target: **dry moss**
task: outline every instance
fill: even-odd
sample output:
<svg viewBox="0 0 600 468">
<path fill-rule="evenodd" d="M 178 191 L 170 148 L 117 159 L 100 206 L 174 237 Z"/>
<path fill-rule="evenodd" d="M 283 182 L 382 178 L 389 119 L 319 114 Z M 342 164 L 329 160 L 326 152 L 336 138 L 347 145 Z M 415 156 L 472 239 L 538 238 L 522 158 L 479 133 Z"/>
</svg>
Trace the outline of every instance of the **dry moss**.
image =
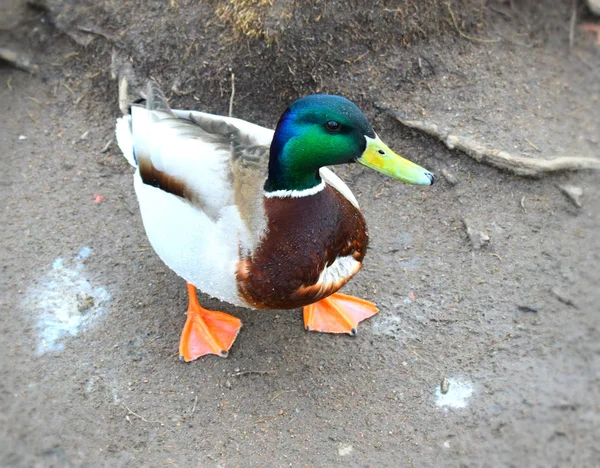
<svg viewBox="0 0 600 468">
<path fill-rule="evenodd" d="M 245 36 L 251 38 L 260 38 L 270 40 L 265 27 L 265 21 L 270 8 L 274 5 L 272 0 L 228 0 L 220 4 L 215 11 L 216 16 L 230 26 L 236 37 Z"/>
</svg>

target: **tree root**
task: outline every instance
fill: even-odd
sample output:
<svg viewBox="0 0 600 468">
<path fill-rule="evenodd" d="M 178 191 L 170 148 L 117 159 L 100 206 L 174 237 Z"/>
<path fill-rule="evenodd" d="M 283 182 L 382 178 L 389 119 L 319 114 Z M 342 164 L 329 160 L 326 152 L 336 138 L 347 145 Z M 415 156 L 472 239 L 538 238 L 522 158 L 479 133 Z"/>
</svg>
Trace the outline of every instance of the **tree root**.
<svg viewBox="0 0 600 468">
<path fill-rule="evenodd" d="M 397 112 L 392 112 L 393 116 L 404 125 L 410 128 L 418 130 L 439 139 L 451 150 L 455 149 L 463 152 L 478 162 L 504 170 L 520 176 L 524 176 L 538 178 L 553 172 L 587 170 L 600 170 L 600 159 L 591 157 L 560 157 L 549 159 L 531 158 L 513 155 L 505 151 L 489 148 L 469 138 L 452 134 L 442 129 L 438 125 L 425 121 L 407 119 L 401 114 Z"/>
<path fill-rule="evenodd" d="M 0 60 L 5 62 L 16 68 L 29 73 L 34 74 L 38 71 L 38 66 L 32 63 L 32 61 L 26 56 L 10 49 L 4 47 L 0 47 Z"/>
</svg>

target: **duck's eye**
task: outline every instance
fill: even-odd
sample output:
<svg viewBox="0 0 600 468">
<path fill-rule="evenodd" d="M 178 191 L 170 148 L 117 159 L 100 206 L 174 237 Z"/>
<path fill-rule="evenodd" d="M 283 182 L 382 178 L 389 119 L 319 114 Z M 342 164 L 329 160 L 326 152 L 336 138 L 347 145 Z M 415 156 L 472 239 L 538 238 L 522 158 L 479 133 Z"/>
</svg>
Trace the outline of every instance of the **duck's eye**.
<svg viewBox="0 0 600 468">
<path fill-rule="evenodd" d="M 325 124 L 326 129 L 333 132 L 336 132 L 340 130 L 341 126 L 337 121 L 331 120 Z"/>
</svg>

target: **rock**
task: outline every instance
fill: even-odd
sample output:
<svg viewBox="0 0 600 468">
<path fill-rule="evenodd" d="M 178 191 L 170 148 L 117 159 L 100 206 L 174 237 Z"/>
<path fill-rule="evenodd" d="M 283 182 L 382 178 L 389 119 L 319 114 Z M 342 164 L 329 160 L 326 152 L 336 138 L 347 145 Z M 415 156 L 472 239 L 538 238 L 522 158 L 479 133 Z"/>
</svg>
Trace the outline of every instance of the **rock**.
<svg viewBox="0 0 600 468">
<path fill-rule="evenodd" d="M 445 377 L 441 380 L 440 387 L 440 393 L 444 395 L 448 393 L 450 386 L 450 382 Z"/>
<path fill-rule="evenodd" d="M 518 305 L 517 307 L 519 311 L 524 312 L 532 313 L 536 313 L 538 312 L 538 308 L 532 306 L 526 305 Z"/>
<path fill-rule="evenodd" d="M 93 308 L 95 304 L 94 297 L 84 293 L 78 293 L 76 297 L 77 301 L 77 308 L 79 313 L 84 313 Z"/>
<path fill-rule="evenodd" d="M 576 207 L 581 208 L 582 206 L 583 189 L 580 187 L 569 185 L 559 185 L 558 188 Z"/>
<path fill-rule="evenodd" d="M 476 230 L 471 227 L 469 222 L 465 218 L 462 221 L 466 231 L 467 235 L 472 246 L 474 250 L 479 250 L 488 246 L 491 239 L 485 232 Z"/>
<path fill-rule="evenodd" d="M 448 182 L 449 183 L 454 186 L 455 185 L 458 183 L 458 180 L 456 176 L 452 173 L 445 169 L 443 171 L 442 169 L 442 174 Z"/>
</svg>

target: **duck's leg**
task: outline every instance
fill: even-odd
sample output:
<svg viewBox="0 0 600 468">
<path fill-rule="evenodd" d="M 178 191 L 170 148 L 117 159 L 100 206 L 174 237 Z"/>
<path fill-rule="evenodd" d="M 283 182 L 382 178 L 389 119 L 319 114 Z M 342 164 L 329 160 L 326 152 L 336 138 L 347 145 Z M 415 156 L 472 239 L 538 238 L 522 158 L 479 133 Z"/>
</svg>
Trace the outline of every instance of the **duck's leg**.
<svg viewBox="0 0 600 468">
<path fill-rule="evenodd" d="M 378 310 L 374 303 L 355 297 L 339 293 L 335 293 L 325 298 L 303 308 L 305 328 L 310 331 L 314 331 L 334 333 L 347 333 L 356 336 L 358 323 L 376 314 Z"/>
<path fill-rule="evenodd" d="M 213 354 L 226 357 L 242 325 L 239 319 L 226 313 L 204 309 L 198 302 L 194 285 L 187 283 L 189 302 L 186 322 L 180 339 L 179 352 L 180 356 L 187 362 L 191 361 L 208 354 Z"/>
</svg>

